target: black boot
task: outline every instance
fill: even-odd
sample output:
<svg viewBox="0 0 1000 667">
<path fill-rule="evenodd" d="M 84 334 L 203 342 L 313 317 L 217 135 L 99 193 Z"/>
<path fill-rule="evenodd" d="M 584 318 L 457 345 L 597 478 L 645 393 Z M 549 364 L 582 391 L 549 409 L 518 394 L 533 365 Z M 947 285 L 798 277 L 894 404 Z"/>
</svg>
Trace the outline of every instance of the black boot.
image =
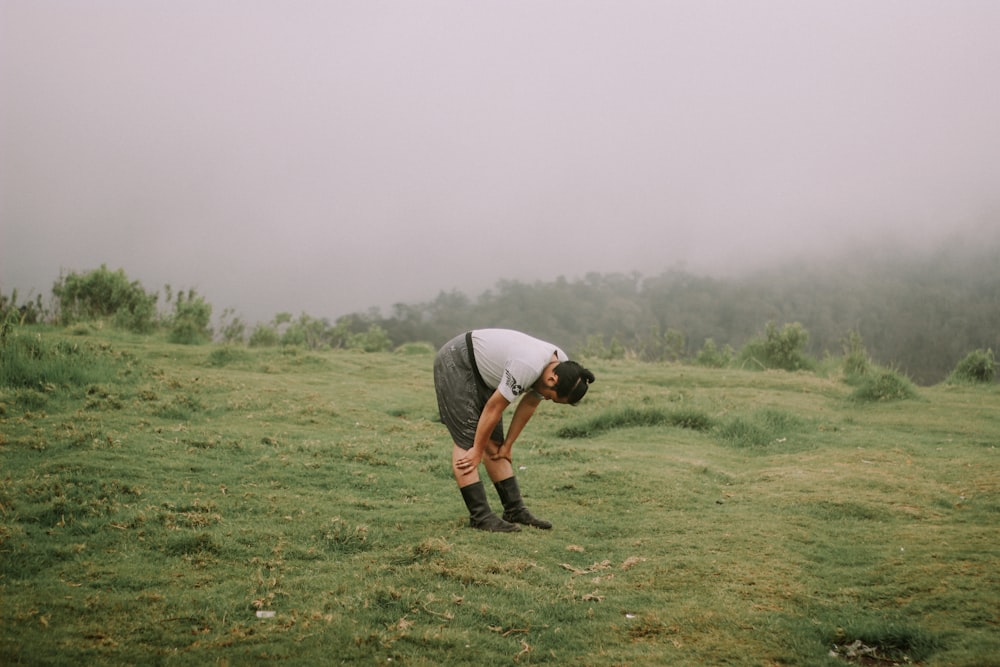
<svg viewBox="0 0 1000 667">
<path fill-rule="evenodd" d="M 506 521 L 497 516 L 491 509 L 487 501 L 484 484 L 480 481 L 460 488 L 461 493 L 470 513 L 470 527 L 493 532 L 517 532 L 521 530 L 520 526 Z"/>
<path fill-rule="evenodd" d="M 511 477 L 494 484 L 504 507 L 503 519 L 509 522 L 522 524 L 544 529 L 552 529 L 552 523 L 546 520 L 538 518 L 532 515 L 523 502 L 516 477 Z"/>
</svg>

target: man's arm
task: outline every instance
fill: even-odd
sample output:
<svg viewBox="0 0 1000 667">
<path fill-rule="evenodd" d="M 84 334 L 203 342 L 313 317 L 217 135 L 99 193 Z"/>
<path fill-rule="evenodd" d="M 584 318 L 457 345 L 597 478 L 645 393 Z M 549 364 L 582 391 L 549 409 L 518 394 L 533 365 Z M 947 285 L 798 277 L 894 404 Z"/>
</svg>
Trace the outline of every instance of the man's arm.
<svg viewBox="0 0 1000 667">
<path fill-rule="evenodd" d="M 519 435 L 534 413 L 542 399 L 540 395 L 532 390 L 522 395 L 514 413 L 503 444 L 492 458 L 497 459 L 506 459 L 511 462 L 511 453 L 512 447 Z"/>
</svg>

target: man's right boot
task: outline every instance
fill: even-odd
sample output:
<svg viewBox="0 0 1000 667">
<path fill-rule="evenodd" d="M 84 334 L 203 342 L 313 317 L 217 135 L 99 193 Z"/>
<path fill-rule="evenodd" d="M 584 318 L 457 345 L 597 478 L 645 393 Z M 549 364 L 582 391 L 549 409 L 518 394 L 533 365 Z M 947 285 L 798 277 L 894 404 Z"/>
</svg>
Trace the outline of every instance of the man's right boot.
<svg viewBox="0 0 1000 667">
<path fill-rule="evenodd" d="M 488 503 L 484 485 L 481 480 L 470 485 L 459 488 L 470 514 L 470 527 L 493 532 L 517 532 L 521 530 L 520 526 L 503 520 L 492 511 Z"/>
</svg>

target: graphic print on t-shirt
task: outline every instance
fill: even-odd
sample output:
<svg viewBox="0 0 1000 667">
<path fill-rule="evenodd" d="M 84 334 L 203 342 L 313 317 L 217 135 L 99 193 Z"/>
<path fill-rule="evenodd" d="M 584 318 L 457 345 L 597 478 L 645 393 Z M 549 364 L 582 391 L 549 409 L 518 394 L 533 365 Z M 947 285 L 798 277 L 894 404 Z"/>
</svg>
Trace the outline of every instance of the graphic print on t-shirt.
<svg viewBox="0 0 1000 667">
<path fill-rule="evenodd" d="M 516 380 L 509 369 L 504 369 L 504 382 L 514 397 L 518 396 L 524 392 L 524 387 L 520 384 Z"/>
</svg>

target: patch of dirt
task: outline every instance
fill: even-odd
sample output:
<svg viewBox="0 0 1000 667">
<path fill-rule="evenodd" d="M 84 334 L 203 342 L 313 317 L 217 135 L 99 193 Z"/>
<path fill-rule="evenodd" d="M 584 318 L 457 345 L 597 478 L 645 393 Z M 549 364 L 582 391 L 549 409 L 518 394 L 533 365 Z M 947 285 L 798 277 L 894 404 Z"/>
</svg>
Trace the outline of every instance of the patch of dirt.
<svg viewBox="0 0 1000 667">
<path fill-rule="evenodd" d="M 911 661 L 906 655 L 899 659 L 888 657 L 877 647 L 865 645 L 860 639 L 848 644 L 834 644 L 829 656 L 839 658 L 849 663 L 871 667 L 892 667 L 904 665 L 917 665 L 921 664 Z"/>
</svg>

